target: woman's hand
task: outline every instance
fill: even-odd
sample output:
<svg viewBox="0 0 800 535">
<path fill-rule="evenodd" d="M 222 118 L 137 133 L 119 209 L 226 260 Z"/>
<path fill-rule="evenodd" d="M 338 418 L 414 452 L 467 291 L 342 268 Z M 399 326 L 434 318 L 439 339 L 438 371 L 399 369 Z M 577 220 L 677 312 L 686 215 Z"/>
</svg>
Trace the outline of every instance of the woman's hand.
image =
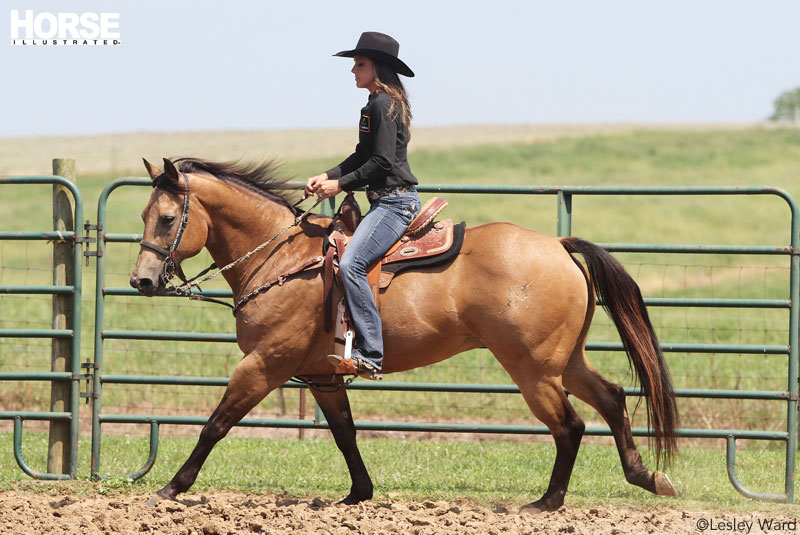
<svg viewBox="0 0 800 535">
<path fill-rule="evenodd" d="M 328 180 L 328 175 L 325 173 L 309 178 L 306 185 L 304 189 L 304 193 L 302 199 L 304 200 L 312 195 L 317 192 L 320 183 L 324 181 Z"/>
<path fill-rule="evenodd" d="M 343 191 L 340 185 L 338 180 L 324 180 L 317 183 L 316 186 L 316 190 L 317 198 L 321 200 L 332 197 Z"/>
</svg>

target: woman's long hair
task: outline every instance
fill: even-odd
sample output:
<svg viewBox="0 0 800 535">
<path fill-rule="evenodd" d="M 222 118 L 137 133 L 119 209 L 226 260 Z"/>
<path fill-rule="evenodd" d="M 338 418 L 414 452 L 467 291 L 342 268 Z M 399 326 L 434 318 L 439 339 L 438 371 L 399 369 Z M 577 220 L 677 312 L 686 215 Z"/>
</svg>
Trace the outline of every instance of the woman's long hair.
<svg viewBox="0 0 800 535">
<path fill-rule="evenodd" d="M 375 71 L 376 84 L 379 91 L 387 93 L 391 98 L 391 103 L 388 112 L 390 120 L 394 120 L 399 114 L 403 124 L 407 130 L 409 141 L 411 137 L 410 126 L 412 115 L 410 105 L 405 89 L 398 75 L 392 67 L 387 64 L 377 60 L 373 60 Z"/>
</svg>

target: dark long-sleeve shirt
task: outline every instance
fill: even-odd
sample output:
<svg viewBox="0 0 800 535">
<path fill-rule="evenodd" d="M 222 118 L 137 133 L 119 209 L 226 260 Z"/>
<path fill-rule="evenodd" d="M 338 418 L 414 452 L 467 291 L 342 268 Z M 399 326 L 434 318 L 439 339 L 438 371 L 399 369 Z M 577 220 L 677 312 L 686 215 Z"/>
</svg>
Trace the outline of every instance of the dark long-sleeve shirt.
<svg viewBox="0 0 800 535">
<path fill-rule="evenodd" d="M 391 98 L 387 93 L 371 93 L 367 105 L 362 109 L 359 124 L 359 141 L 354 153 L 337 166 L 327 171 L 328 179 L 338 179 L 342 190 L 349 191 L 364 187 L 375 190 L 388 186 L 415 185 L 419 182 L 411 172 L 407 159 L 408 132 L 404 124 L 400 112 L 393 120 L 388 118 L 388 114 Z"/>
</svg>

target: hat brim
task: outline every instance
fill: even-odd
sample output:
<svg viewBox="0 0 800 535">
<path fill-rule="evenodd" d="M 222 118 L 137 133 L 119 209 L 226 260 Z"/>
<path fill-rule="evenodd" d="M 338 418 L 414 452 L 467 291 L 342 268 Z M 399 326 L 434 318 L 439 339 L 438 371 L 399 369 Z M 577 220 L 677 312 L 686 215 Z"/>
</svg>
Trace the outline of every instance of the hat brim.
<svg viewBox="0 0 800 535">
<path fill-rule="evenodd" d="M 372 49 L 357 49 L 342 51 L 334 54 L 334 56 L 344 57 L 365 56 L 388 64 L 393 67 L 396 72 L 407 77 L 415 77 L 414 73 L 403 61 L 396 57 L 381 51 Z"/>
</svg>

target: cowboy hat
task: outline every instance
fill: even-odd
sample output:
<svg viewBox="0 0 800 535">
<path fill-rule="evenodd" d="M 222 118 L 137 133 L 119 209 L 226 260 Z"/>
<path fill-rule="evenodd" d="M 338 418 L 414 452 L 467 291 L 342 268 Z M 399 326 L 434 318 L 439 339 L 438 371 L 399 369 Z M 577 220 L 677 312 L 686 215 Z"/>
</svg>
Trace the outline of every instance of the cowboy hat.
<svg viewBox="0 0 800 535">
<path fill-rule="evenodd" d="M 414 77 L 413 71 L 402 61 L 398 58 L 399 44 L 397 41 L 388 35 L 377 32 L 362 32 L 355 49 L 337 52 L 334 56 L 346 57 L 363 56 L 389 64 L 399 74 L 409 77 Z"/>
</svg>

